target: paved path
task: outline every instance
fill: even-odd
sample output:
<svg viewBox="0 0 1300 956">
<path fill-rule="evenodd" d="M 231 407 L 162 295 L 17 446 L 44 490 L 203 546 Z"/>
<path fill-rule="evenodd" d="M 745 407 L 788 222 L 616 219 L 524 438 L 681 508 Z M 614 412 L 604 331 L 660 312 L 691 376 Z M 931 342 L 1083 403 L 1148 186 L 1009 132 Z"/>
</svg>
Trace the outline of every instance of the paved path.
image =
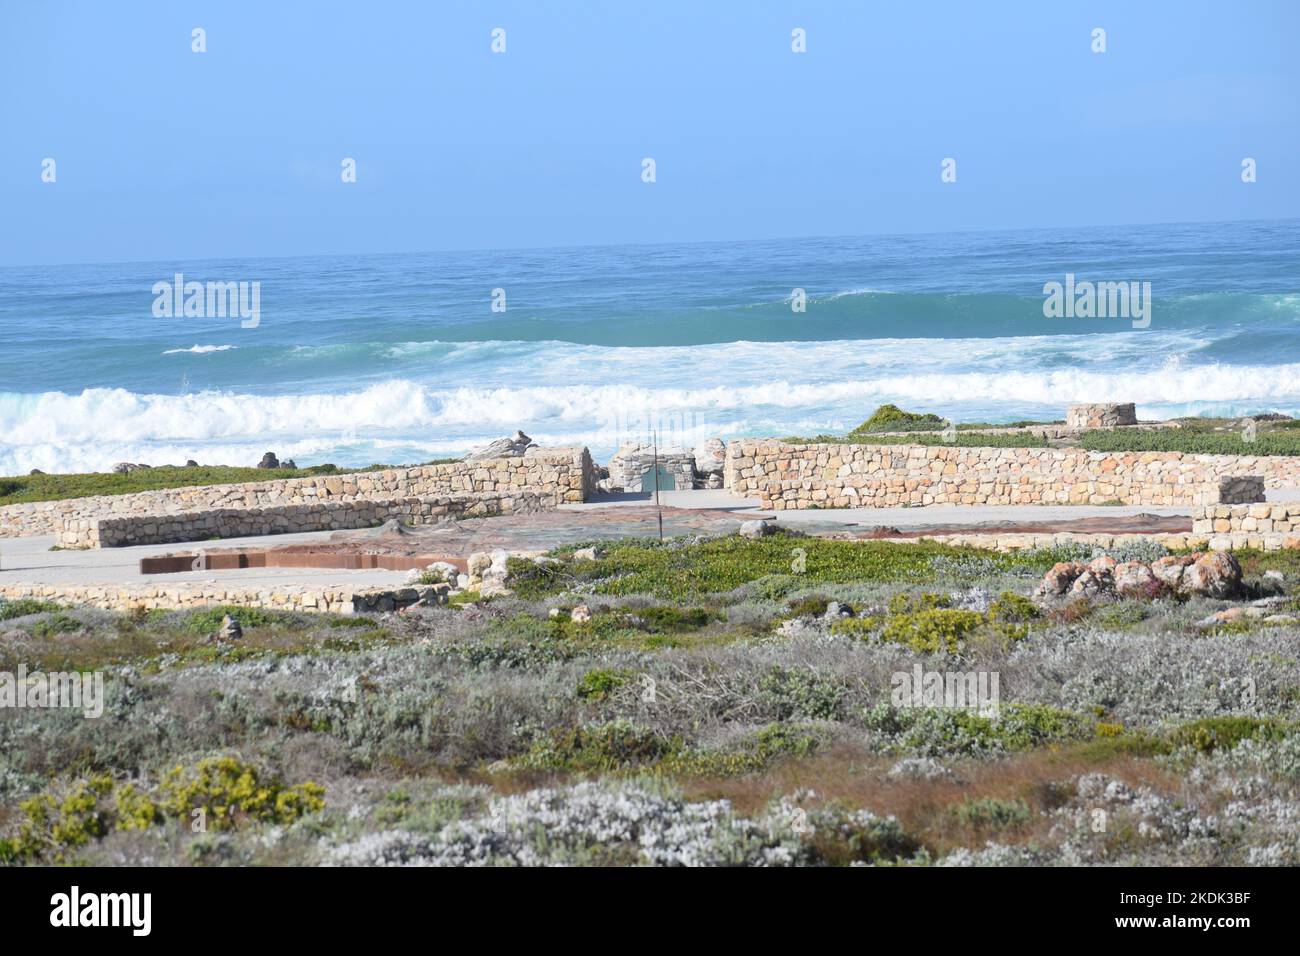
<svg viewBox="0 0 1300 956">
<path fill-rule="evenodd" d="M 169 544 L 80 551 L 52 551 L 54 536 L 0 539 L 0 584 L 112 584 L 214 581 L 244 585 L 327 584 L 380 586 L 401 583 L 406 573 L 380 570 L 348 571 L 333 569 L 282 568 L 195 572 L 146 576 L 139 574 L 138 561 L 142 557 L 202 548 L 266 548 L 298 543 L 327 543 L 334 532 L 252 537 L 188 544 Z M 826 531 L 859 528 L 865 531 L 881 525 L 904 529 L 935 525 L 1061 521 L 1092 517 L 1127 517 L 1139 514 L 1190 515 L 1192 509 L 1133 506 L 933 506 L 921 508 L 874 508 L 763 512 L 755 499 L 737 499 L 725 491 L 661 492 L 661 503 L 667 508 L 706 509 L 730 512 L 739 522 L 764 515 L 777 517 L 778 524 L 806 531 Z M 574 512 L 575 534 L 589 538 L 590 527 L 581 513 L 626 506 L 644 508 L 650 501 L 646 494 L 604 495 L 589 503 L 564 505 L 560 510 Z M 1268 491 L 1269 501 L 1300 500 L 1300 488 Z M 508 527 L 511 518 L 499 519 Z"/>
</svg>

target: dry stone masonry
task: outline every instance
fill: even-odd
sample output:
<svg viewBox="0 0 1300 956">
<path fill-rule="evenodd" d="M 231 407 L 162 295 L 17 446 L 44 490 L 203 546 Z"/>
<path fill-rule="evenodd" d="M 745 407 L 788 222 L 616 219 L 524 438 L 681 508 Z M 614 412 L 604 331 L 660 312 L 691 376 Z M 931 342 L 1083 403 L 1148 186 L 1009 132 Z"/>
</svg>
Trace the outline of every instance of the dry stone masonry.
<svg viewBox="0 0 1300 956">
<path fill-rule="evenodd" d="M 586 447 L 534 448 L 517 457 L 447 463 L 386 470 L 223 485 L 194 486 L 121 495 L 87 497 L 0 507 L 0 538 L 63 533 L 66 522 L 189 513 L 224 509 L 259 509 L 349 501 L 385 501 L 475 493 L 511 494 L 527 491 L 551 497 L 556 504 L 585 501 L 595 490 L 595 470 Z"/>
<path fill-rule="evenodd" d="M 1107 428 L 1134 425 L 1138 424 L 1134 403 L 1102 403 L 1098 404 L 1078 404 L 1067 406 L 1066 424 L 1068 428 L 1081 430 Z"/>
<path fill-rule="evenodd" d="M 936 504 L 993 505 L 1050 504 L 1085 504 L 1174 505 L 1231 504 L 1261 500 L 1265 484 L 1295 484 L 1300 475 L 1300 458 L 1186 454 L 1175 452 L 1092 452 L 1081 449 L 956 447 L 910 445 L 792 444 L 759 440 L 736 440 L 729 445 L 724 483 L 739 497 L 758 496 L 764 508 L 775 510 L 822 508 L 916 506 Z"/>
<path fill-rule="evenodd" d="M 57 543 L 64 548 L 99 548 L 197 541 L 212 539 L 291 533 L 329 531 L 374 527 L 394 518 L 413 525 L 437 523 L 441 519 L 531 513 L 556 507 L 553 495 L 533 492 L 495 493 L 494 492 L 381 500 L 323 501 L 319 503 L 258 508 L 228 508 L 166 514 L 95 518 L 67 517 Z"/>
</svg>

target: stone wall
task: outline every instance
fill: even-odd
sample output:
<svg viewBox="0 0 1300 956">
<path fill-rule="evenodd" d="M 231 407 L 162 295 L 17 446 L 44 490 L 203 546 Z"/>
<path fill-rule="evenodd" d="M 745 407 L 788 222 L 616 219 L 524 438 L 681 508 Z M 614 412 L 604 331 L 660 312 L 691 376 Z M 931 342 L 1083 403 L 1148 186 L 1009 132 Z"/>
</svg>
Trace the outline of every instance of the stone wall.
<svg viewBox="0 0 1300 956">
<path fill-rule="evenodd" d="M 208 509 L 156 515 L 129 515 L 101 518 L 67 517 L 57 543 L 63 548 L 96 548 L 184 542 L 261 535 L 342 530 L 373 527 L 393 518 L 413 525 L 435 523 L 440 519 L 526 513 L 555 508 L 554 496 L 535 492 L 496 492 L 379 500 L 324 501 L 314 504 L 281 505 L 269 507 Z"/>
<path fill-rule="evenodd" d="M 289 611 L 345 614 L 378 613 L 415 604 L 439 603 L 430 586 L 356 587 L 331 584 L 317 586 L 291 585 L 254 587 L 204 582 L 205 583 L 120 585 L 0 585 L 0 599 L 13 600 L 28 598 L 128 612 L 143 609 L 185 610 L 220 605 L 233 605 Z"/>
<path fill-rule="evenodd" d="M 691 490 L 695 484 L 695 454 L 693 450 L 678 448 L 660 448 L 657 453 L 651 445 L 631 444 L 621 447 L 611 459 L 608 466 L 611 487 L 627 491 L 642 491 L 643 476 L 653 471 L 656 460 L 661 468 L 667 469 L 673 480 L 673 487 L 661 486 L 661 490 Z"/>
<path fill-rule="evenodd" d="M 473 492 L 502 493 L 529 491 L 551 496 L 556 503 L 585 501 L 594 491 L 596 478 L 590 455 L 586 447 L 532 448 L 524 456 L 327 476 L 314 476 L 237 484 L 198 486 L 107 496 L 96 496 L 0 507 L 0 538 L 62 533 L 65 521 L 192 512 L 201 510 L 262 508 L 336 501 L 386 500 Z"/>
<path fill-rule="evenodd" d="M 1300 458 L 1196 455 L 1173 452 L 1111 453 L 1075 449 L 826 444 L 791 445 L 763 440 L 736 440 L 729 445 L 725 483 L 738 497 L 757 496 L 763 507 L 778 510 L 818 507 L 885 507 L 942 504 L 1014 505 L 1019 504 L 1079 504 L 1194 505 L 1259 499 L 1260 482 L 1219 481 L 1225 476 L 1263 476 L 1268 486 L 1300 482 Z"/>
<path fill-rule="evenodd" d="M 1294 533 L 1300 538 L 1300 501 L 1284 503 L 1219 504 L 1198 509 L 1194 516 L 1192 532 L 1205 535 L 1239 533 Z"/>
<path fill-rule="evenodd" d="M 1134 403 L 1101 403 L 1099 404 L 1078 404 L 1067 406 L 1066 426 L 1078 430 L 1109 428 L 1137 425 L 1137 419 Z"/>
</svg>

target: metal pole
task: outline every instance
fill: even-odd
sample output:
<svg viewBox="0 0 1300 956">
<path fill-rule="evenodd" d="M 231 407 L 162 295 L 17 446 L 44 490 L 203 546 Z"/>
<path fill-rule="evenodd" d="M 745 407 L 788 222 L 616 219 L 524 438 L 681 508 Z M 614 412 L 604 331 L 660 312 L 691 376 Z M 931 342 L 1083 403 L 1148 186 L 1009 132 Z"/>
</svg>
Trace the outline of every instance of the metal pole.
<svg viewBox="0 0 1300 956">
<path fill-rule="evenodd" d="M 656 429 L 653 438 L 652 447 L 653 453 L 654 492 L 658 526 L 658 538 L 661 543 L 663 539 L 663 524 L 659 493 L 659 472 L 657 452 L 657 446 L 658 434 Z"/>
</svg>

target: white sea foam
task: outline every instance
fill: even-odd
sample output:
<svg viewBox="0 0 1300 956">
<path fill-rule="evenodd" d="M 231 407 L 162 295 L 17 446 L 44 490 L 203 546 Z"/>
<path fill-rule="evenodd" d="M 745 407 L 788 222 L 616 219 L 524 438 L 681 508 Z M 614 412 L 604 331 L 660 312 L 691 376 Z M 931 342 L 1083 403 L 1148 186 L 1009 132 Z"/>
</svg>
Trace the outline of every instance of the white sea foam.
<svg viewBox="0 0 1300 956">
<path fill-rule="evenodd" d="M 175 354 L 186 353 L 203 354 L 226 351 L 238 348 L 233 345 L 200 345 L 196 344 L 188 348 L 167 349 L 161 354 Z"/>
<path fill-rule="evenodd" d="M 713 434 L 783 434 L 838 430 L 860 422 L 877 405 L 887 401 L 966 419 L 990 414 L 1059 415 L 1071 401 L 1135 400 L 1143 417 L 1204 412 L 1236 414 L 1265 407 L 1283 411 L 1300 410 L 1300 364 L 1273 366 L 1189 365 L 1175 358 L 1145 370 L 1068 367 L 1018 371 L 993 369 L 912 373 L 889 362 L 837 380 L 799 381 L 797 363 L 781 361 L 781 378 L 767 378 L 761 348 L 751 362 L 727 367 L 727 385 L 700 367 L 701 356 L 645 383 L 581 384 L 594 376 L 548 369 L 545 379 L 572 383 L 442 387 L 401 378 L 338 393 L 265 395 L 210 391 L 183 395 L 137 394 L 121 389 L 91 389 L 78 393 L 0 394 L 0 474 L 109 467 L 119 460 L 180 461 L 192 457 L 207 463 L 249 463 L 270 447 L 282 456 L 318 460 L 352 448 L 344 465 L 383 459 L 379 452 L 405 450 L 417 459 L 461 451 L 519 427 L 545 443 L 580 442 L 605 451 L 656 423 L 683 443 Z"/>
</svg>

